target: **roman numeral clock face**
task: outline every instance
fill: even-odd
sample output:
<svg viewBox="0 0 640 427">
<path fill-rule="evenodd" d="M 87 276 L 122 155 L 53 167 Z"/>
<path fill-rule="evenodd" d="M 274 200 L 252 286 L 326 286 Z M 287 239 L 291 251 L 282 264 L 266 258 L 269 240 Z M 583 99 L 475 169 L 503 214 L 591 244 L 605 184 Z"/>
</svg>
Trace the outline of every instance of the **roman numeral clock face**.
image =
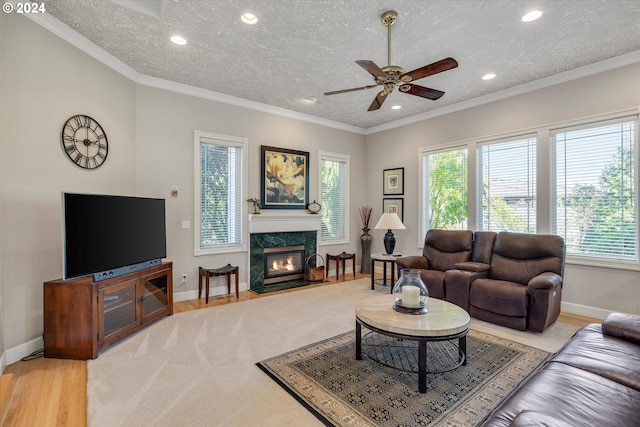
<svg viewBox="0 0 640 427">
<path fill-rule="evenodd" d="M 98 122 L 86 115 L 76 115 L 67 120 L 63 127 L 61 138 L 63 148 L 70 160 L 78 166 L 87 169 L 93 169 L 97 168 L 103 164 L 107 157 L 108 151 L 108 143 L 106 134 Z"/>
</svg>

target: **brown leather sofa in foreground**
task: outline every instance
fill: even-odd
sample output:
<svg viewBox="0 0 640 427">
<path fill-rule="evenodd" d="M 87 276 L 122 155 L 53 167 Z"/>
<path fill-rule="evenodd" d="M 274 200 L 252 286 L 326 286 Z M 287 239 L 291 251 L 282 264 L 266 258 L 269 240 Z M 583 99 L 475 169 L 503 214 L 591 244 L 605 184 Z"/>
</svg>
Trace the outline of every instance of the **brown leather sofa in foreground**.
<svg viewBox="0 0 640 427">
<path fill-rule="evenodd" d="M 557 320 L 560 310 L 565 251 L 564 240 L 560 236 L 503 232 L 485 232 L 428 230 L 422 256 L 399 257 L 396 261 L 399 270 L 406 268 L 416 268 L 421 270 L 421 277 L 427 286 L 430 297 L 444 299 L 463 308 L 476 318 L 515 329 L 541 332 Z"/>
<path fill-rule="evenodd" d="M 535 374 L 522 383 L 519 388 L 500 404 L 482 425 L 483 427 L 550 426 L 592 427 L 597 426 L 636 427 L 640 425 L 640 317 L 612 312 L 601 324 L 590 324 L 581 329 Z"/>
</svg>

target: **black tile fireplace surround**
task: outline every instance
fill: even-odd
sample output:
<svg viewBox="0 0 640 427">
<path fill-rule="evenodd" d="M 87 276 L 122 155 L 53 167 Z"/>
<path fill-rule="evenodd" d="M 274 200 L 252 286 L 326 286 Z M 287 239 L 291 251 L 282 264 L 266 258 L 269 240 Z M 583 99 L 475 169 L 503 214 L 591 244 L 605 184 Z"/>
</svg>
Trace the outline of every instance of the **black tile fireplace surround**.
<svg viewBox="0 0 640 427">
<path fill-rule="evenodd" d="M 300 286 L 300 281 L 304 281 L 304 270 L 308 258 L 316 252 L 317 242 L 317 231 L 311 231 L 285 232 L 263 233 L 250 233 L 250 281 L 249 286 L 250 290 L 260 293 L 264 293 L 272 284 L 265 284 L 265 249 L 272 248 L 284 248 L 300 246 L 304 248 L 304 253 L 299 253 L 303 257 L 302 261 L 304 264 L 301 274 L 301 278 L 283 283 L 277 283 L 278 289 L 286 288 L 289 282 L 291 287 L 296 287 Z M 309 258 L 309 267 L 316 267 L 316 257 Z"/>
</svg>

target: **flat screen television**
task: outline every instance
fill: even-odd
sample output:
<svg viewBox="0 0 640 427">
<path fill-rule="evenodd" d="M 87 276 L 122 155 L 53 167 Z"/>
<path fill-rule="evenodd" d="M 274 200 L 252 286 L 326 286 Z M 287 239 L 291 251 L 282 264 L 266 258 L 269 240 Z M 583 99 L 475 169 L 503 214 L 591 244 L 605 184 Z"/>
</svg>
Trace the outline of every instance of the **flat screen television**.
<svg viewBox="0 0 640 427">
<path fill-rule="evenodd" d="M 63 276 L 65 280 L 94 274 L 94 280 L 100 280 L 160 264 L 162 258 L 166 258 L 165 199 L 109 195 L 68 193 L 64 192 L 62 196 L 63 220 Z"/>
</svg>

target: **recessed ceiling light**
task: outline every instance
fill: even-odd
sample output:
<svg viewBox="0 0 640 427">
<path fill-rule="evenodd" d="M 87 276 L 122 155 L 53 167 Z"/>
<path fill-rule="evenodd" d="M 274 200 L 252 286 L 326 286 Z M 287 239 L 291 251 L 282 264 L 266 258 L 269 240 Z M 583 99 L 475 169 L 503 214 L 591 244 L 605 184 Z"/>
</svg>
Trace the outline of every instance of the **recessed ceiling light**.
<svg viewBox="0 0 640 427">
<path fill-rule="evenodd" d="M 304 98 L 303 102 L 304 101 L 307 104 L 314 104 L 318 103 L 319 99 L 317 96 L 311 96 Z"/>
<path fill-rule="evenodd" d="M 402 106 L 400 105 L 393 105 L 391 108 L 391 109 L 396 110 L 398 110 L 402 108 Z"/>
<path fill-rule="evenodd" d="M 496 77 L 496 74 L 492 73 L 489 73 L 482 76 L 483 81 L 484 80 L 490 80 Z"/>
<path fill-rule="evenodd" d="M 173 43 L 179 45 L 186 45 L 187 43 L 186 39 L 183 38 L 183 37 L 176 35 L 175 35 L 170 38 Z"/>
<path fill-rule="evenodd" d="M 528 12 L 520 19 L 524 22 L 530 22 L 535 20 L 541 17 L 542 13 L 542 11 L 538 10 Z"/>
<path fill-rule="evenodd" d="M 249 13 L 243 13 L 245 14 L 241 15 L 241 20 L 245 23 L 251 25 L 253 25 L 257 23 L 258 22 L 258 18 L 253 14 Z"/>
</svg>

